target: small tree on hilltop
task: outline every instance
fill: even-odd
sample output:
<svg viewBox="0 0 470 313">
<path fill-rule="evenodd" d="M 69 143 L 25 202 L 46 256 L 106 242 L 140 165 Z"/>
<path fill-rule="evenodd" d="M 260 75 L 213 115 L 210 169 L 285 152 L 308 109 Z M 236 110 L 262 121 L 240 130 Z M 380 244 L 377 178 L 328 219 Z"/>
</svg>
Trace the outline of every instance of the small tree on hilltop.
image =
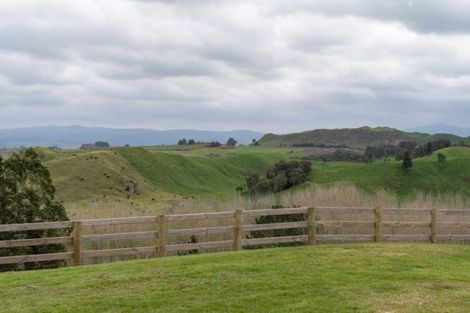
<svg viewBox="0 0 470 313">
<path fill-rule="evenodd" d="M 226 146 L 230 146 L 232 147 L 236 146 L 238 142 L 233 138 L 231 136 L 226 143 Z"/>
<path fill-rule="evenodd" d="M 407 170 L 410 169 L 413 165 L 411 154 L 410 152 L 406 151 L 405 151 L 403 155 L 402 167 Z"/>
<path fill-rule="evenodd" d="M 184 138 L 178 141 L 178 145 L 187 145 L 188 144 L 186 139 Z"/>
<path fill-rule="evenodd" d="M 446 158 L 446 156 L 444 154 L 440 153 L 438 153 L 437 156 L 438 163 L 441 164 L 445 162 Z"/>
</svg>

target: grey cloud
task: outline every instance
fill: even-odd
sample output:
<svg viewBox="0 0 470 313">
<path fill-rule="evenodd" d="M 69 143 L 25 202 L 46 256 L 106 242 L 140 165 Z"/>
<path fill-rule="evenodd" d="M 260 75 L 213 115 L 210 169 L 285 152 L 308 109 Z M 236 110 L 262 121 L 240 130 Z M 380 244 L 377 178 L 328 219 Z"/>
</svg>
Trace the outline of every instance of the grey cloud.
<svg viewBox="0 0 470 313">
<path fill-rule="evenodd" d="M 465 16 L 470 6 L 461 1 L 442 2 L 438 1 L 374 1 L 370 0 L 292 1 L 147 1 L 115 0 L 112 5 L 106 0 L 71 2 L 45 0 L 39 10 L 35 1 L 23 0 L 0 5 L 0 76 L 0 127 L 9 127 L 46 124 L 76 124 L 127 127 L 227 129 L 240 128 L 279 132 L 321 127 L 360 126 L 366 124 L 405 127 L 438 122 L 468 125 L 470 76 L 470 33 Z"/>
</svg>

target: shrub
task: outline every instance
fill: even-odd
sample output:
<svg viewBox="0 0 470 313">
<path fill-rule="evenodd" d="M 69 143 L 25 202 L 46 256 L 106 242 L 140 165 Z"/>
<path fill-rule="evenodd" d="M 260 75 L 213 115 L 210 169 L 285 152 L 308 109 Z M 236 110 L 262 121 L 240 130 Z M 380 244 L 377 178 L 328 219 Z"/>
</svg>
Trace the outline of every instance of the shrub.
<svg viewBox="0 0 470 313">
<path fill-rule="evenodd" d="M 289 161 L 291 162 L 281 161 L 276 163 L 271 167 L 267 169 L 265 176 L 263 177 L 256 173 L 250 174 L 246 176 L 246 190 L 253 196 L 262 195 L 273 192 L 279 192 L 300 184 L 305 182 L 306 177 L 311 171 L 311 163 L 307 161 Z M 237 191 L 245 190 L 245 188 L 241 186 L 237 187 Z"/>
<path fill-rule="evenodd" d="M 266 238 L 270 237 L 293 236 L 306 235 L 306 232 L 304 228 L 292 228 L 290 229 L 267 230 L 255 231 L 251 231 L 248 238 Z M 283 223 L 290 222 L 304 221 L 308 218 L 306 214 L 292 214 L 288 215 L 263 216 L 255 219 L 255 224 Z M 290 243 L 272 244 L 267 246 L 273 247 L 276 246 L 286 246 L 301 245 L 304 243 L 298 242 L 300 243 L 294 242 L 295 243 Z M 275 209 L 284 208 L 280 205 L 276 205 L 271 207 Z M 261 247 L 256 245 L 248 248 L 259 248 Z M 265 244 L 263 247 L 267 247 Z"/>
<path fill-rule="evenodd" d="M 22 154 L 14 153 L 5 162 L 0 156 L 0 224 L 27 223 L 68 220 L 65 210 L 61 203 L 54 199 L 55 188 L 52 183 L 48 169 L 42 165 L 38 155 L 33 149 L 27 149 Z M 8 232 L 0 233 L 0 240 L 31 239 L 31 238 L 65 236 L 69 234 L 70 230 L 34 230 L 36 231 Z M 0 256 L 52 253 L 65 251 L 65 246 L 57 244 L 54 245 L 0 249 Z M 31 269 L 60 266 L 64 264 L 63 260 L 38 263 L 28 263 L 21 268 Z M 14 270 L 21 269 L 18 265 L 2 265 L 0 270 Z"/>
</svg>

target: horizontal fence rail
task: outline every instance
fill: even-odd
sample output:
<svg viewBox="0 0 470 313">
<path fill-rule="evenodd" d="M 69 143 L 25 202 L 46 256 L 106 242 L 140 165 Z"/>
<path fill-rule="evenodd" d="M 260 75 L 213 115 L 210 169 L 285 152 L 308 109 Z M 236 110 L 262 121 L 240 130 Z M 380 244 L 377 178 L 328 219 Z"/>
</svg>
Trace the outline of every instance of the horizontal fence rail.
<svg viewBox="0 0 470 313">
<path fill-rule="evenodd" d="M 85 260 L 96 258 L 107 258 L 105 262 L 115 257 L 163 257 L 169 255 L 228 250 L 240 250 L 244 248 L 254 248 L 266 245 L 334 243 L 391 242 L 470 243 L 470 210 L 459 210 L 423 209 L 323 207 L 305 207 L 201 213 L 150 216 L 73 221 L 46 222 L 0 225 L 0 233 L 16 233 L 25 238 L 0 241 L 0 252 L 4 249 L 50 245 L 63 245 L 66 252 L 42 254 L 20 255 L 9 255 L 0 257 L 0 265 L 61 260 L 77 266 Z M 69 229 L 71 236 L 34 238 L 29 238 L 31 231 L 44 231 L 56 229 Z M 279 216 L 284 215 L 296 215 L 297 219 L 290 221 L 260 223 L 260 217 Z M 115 247 L 114 242 L 135 242 L 137 246 L 127 247 Z M 279 236 L 279 232 L 283 232 L 296 229 L 296 236 L 288 233 Z M 98 245 L 103 242 L 108 243 L 104 248 Z M 219 225 L 223 222 L 230 225 Z M 144 224 L 147 228 L 142 230 Z"/>
</svg>

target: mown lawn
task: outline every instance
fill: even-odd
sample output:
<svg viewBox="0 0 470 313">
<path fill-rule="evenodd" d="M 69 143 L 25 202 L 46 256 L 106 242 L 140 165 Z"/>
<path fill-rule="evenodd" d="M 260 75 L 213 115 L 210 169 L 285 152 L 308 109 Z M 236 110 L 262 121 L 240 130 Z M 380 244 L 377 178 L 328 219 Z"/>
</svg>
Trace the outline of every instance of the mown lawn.
<svg viewBox="0 0 470 313">
<path fill-rule="evenodd" d="M 470 246 L 430 244 L 365 244 L 361 245 L 323 245 L 308 247 L 252 250 L 235 253 L 225 253 L 185 256 L 52 270 L 0 274 L 0 312 L 270 312 L 470 312 Z"/>
</svg>

